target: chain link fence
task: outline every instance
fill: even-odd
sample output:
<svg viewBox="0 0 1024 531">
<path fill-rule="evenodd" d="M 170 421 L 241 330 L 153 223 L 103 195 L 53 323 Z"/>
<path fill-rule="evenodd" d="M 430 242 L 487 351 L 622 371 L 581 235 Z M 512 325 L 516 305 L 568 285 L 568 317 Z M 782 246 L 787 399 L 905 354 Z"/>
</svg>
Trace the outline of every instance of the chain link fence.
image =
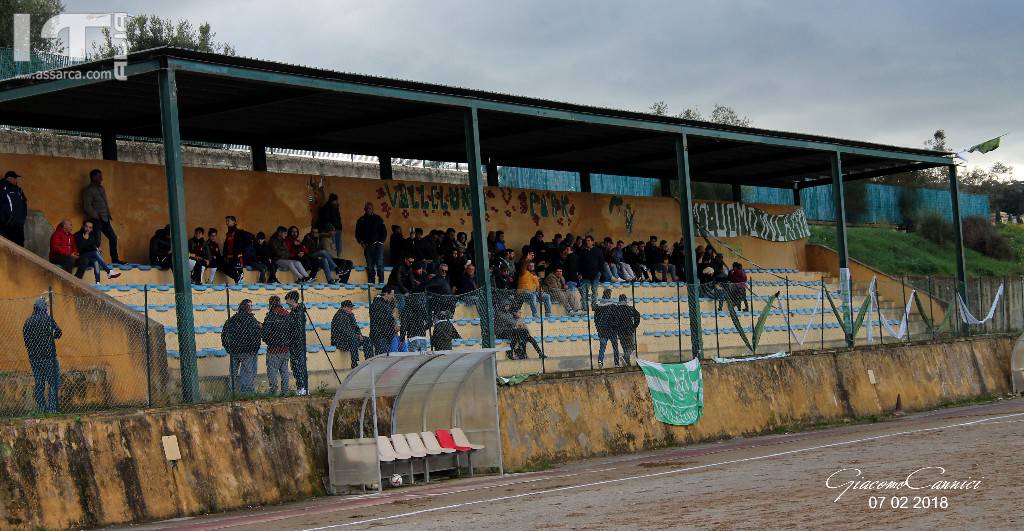
<svg viewBox="0 0 1024 531">
<path fill-rule="evenodd" d="M 177 329 L 177 312 L 185 308 L 170 285 L 101 285 L 110 298 L 44 293 L 37 297 L 4 300 L 8 318 L 0 322 L 0 416 L 10 417 L 83 412 L 106 409 L 301 393 L 329 393 L 353 367 L 373 356 L 482 347 L 490 333 L 482 316 L 491 315 L 496 346 L 509 348 L 498 364 L 500 375 L 584 370 L 633 364 L 638 357 L 661 362 L 686 361 L 692 356 L 691 337 L 699 332 L 704 358 L 727 358 L 1015 332 L 1024 329 L 1024 277 L 970 279 L 966 315 L 955 297 L 955 280 L 947 277 L 909 277 L 852 283 L 846 292 L 837 280 L 811 273 L 767 274 L 752 272 L 747 283 L 713 282 L 693 286 L 680 282 L 602 283 L 545 287 L 538 291 L 494 290 L 490 298 L 481 290 L 456 295 L 446 292 L 394 293 L 377 284 L 195 285 L 191 295 L 194 326 L 190 334 Z M 195 373 L 189 372 L 188 352 L 195 351 Z"/>
</svg>

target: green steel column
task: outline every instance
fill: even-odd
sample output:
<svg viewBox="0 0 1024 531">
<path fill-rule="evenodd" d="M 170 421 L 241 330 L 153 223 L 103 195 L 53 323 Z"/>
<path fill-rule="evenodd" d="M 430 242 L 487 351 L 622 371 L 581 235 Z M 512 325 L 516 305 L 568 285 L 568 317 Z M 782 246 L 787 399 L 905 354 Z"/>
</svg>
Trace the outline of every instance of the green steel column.
<svg viewBox="0 0 1024 531">
<path fill-rule="evenodd" d="M 104 130 L 101 134 L 101 143 L 102 159 L 114 161 L 118 160 L 116 138 L 116 134 L 110 130 Z"/>
<path fill-rule="evenodd" d="M 682 234 L 686 251 L 686 258 L 683 276 L 688 288 L 687 293 L 689 302 L 688 307 L 691 345 L 693 357 L 699 359 L 703 358 L 701 315 L 701 307 L 699 299 L 693 302 L 692 297 L 699 296 L 699 282 L 696 269 L 696 258 L 694 252 L 696 242 L 692 211 L 693 211 L 688 150 L 688 140 L 686 134 L 678 134 L 675 139 L 677 166 L 677 173 L 679 181 L 679 196 Z"/>
<path fill-rule="evenodd" d="M 836 238 L 839 263 L 839 278 L 844 318 L 848 332 L 853 323 L 852 296 L 850 282 L 844 282 L 843 270 L 847 271 L 846 280 L 850 279 L 848 271 L 849 267 L 849 261 L 846 230 L 845 196 L 842 175 L 842 161 L 840 152 L 832 152 L 831 158 L 832 189 L 834 202 L 834 216 L 836 228 Z M 853 338 L 847 339 L 848 346 L 853 346 Z"/>
<path fill-rule="evenodd" d="M 801 190 L 798 185 L 794 184 L 793 191 L 792 189 L 793 195 L 793 203 L 796 207 L 801 205 Z"/>
<path fill-rule="evenodd" d="M 393 179 L 393 172 L 391 156 L 388 154 L 378 154 L 379 164 L 379 171 L 380 179 L 385 180 L 389 180 Z"/>
<path fill-rule="evenodd" d="M 738 203 L 742 202 L 742 185 L 738 184 L 731 184 L 731 191 L 732 201 Z"/>
<path fill-rule="evenodd" d="M 580 191 L 584 193 L 592 193 L 591 176 L 590 172 L 586 171 L 579 171 L 580 187 Z"/>
<path fill-rule="evenodd" d="M 481 166 L 478 111 L 474 106 L 465 111 L 464 120 L 465 142 L 472 210 L 473 250 L 473 258 L 476 265 L 477 285 L 483 290 L 478 307 L 480 312 L 481 336 L 485 348 L 493 348 L 495 344 L 493 324 L 493 295 L 486 238 L 487 232 L 484 186 L 481 173 Z"/>
<path fill-rule="evenodd" d="M 493 159 L 488 159 L 486 167 L 486 180 L 487 186 L 494 187 L 499 187 L 499 171 L 497 165 Z"/>
<path fill-rule="evenodd" d="M 166 67 L 159 71 L 158 77 L 161 117 L 169 207 L 176 308 L 178 347 L 180 359 L 183 402 L 193 402 L 199 399 L 191 284 L 189 271 L 183 171 L 175 76 L 174 70 Z"/>
<path fill-rule="evenodd" d="M 250 146 L 252 171 L 267 172 L 267 164 L 266 145 L 254 144 Z"/>
<path fill-rule="evenodd" d="M 963 245 L 963 236 L 959 197 L 959 188 L 955 165 L 948 165 L 948 171 L 954 233 L 954 247 L 956 256 L 957 268 L 957 283 L 956 288 L 961 297 L 964 301 L 968 301 L 968 289 L 966 268 Z"/>
</svg>

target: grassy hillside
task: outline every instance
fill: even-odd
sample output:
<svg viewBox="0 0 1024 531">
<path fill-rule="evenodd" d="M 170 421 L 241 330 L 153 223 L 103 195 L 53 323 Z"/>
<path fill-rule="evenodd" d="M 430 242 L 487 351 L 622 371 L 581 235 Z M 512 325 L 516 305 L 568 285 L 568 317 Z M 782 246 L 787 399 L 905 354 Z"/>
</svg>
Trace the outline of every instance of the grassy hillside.
<svg viewBox="0 0 1024 531">
<path fill-rule="evenodd" d="M 851 257 L 889 274 L 896 275 L 926 275 L 955 276 L 956 264 L 952 245 L 939 246 L 917 235 L 885 228 L 851 227 L 847 232 L 849 251 Z M 1024 227 L 1006 226 L 999 230 L 1010 239 L 1017 254 L 1017 261 L 997 260 L 968 249 L 964 251 L 969 276 L 996 276 L 1024 274 Z M 833 226 L 812 224 L 810 242 L 835 248 L 835 230 Z"/>
</svg>

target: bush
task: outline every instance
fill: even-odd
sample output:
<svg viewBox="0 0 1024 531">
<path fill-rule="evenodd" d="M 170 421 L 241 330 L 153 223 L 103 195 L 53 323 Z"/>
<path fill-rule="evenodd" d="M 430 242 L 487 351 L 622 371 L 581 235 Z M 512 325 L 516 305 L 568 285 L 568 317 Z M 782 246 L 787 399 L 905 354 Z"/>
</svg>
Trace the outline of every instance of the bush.
<svg viewBox="0 0 1024 531">
<path fill-rule="evenodd" d="M 916 228 L 916 232 L 922 237 L 938 245 L 943 245 L 952 238 L 952 226 L 941 215 L 931 212 L 923 215 L 916 219 L 913 224 Z"/>
<path fill-rule="evenodd" d="M 997 231 L 995 227 L 986 219 L 981 217 L 972 217 L 963 219 L 963 235 L 965 247 L 969 248 L 991 257 L 1002 260 L 1012 260 L 1016 257 L 1008 239 Z"/>
</svg>

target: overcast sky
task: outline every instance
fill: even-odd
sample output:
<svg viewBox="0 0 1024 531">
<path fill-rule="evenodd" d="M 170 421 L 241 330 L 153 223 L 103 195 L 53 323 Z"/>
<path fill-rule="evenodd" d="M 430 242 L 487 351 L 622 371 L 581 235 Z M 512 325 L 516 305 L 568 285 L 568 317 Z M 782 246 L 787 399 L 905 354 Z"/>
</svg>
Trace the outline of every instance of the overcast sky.
<svg viewBox="0 0 1024 531">
<path fill-rule="evenodd" d="M 674 113 L 693 106 L 708 114 L 716 103 L 729 105 L 750 118 L 753 126 L 917 147 L 938 128 L 946 129 L 953 149 L 960 149 L 1009 131 L 1000 149 L 987 155 L 969 156 L 971 166 L 1003 161 L 1015 165 L 1018 179 L 1024 178 L 1024 1 L 818 1 L 766 0 L 697 2 L 663 1 L 504 0 L 500 2 L 449 0 L 415 2 L 391 0 L 353 1 L 304 0 L 288 2 L 249 0 L 203 0 L 149 1 L 65 0 L 67 13 L 120 11 L 210 22 L 219 39 L 230 43 L 244 56 L 632 110 L 645 110 L 653 101 L 664 100 Z"/>
</svg>

